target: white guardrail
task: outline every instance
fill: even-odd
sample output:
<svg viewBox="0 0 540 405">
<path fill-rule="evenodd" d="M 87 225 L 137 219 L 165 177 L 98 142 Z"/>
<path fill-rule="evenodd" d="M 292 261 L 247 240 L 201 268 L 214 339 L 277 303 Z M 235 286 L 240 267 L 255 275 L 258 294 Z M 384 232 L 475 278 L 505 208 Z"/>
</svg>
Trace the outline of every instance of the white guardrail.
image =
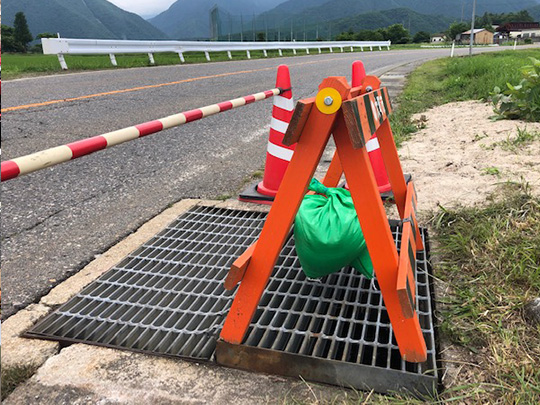
<svg viewBox="0 0 540 405">
<path fill-rule="evenodd" d="M 339 48 L 343 52 L 345 47 L 353 51 L 355 47 L 361 50 L 377 48 L 381 51 L 383 46 L 390 50 L 391 41 L 377 41 L 369 42 L 365 41 L 315 42 L 214 42 L 192 41 L 145 41 L 123 40 L 105 40 L 58 38 L 42 38 L 43 54 L 57 54 L 62 69 L 67 70 L 68 68 L 64 58 L 64 54 L 109 54 L 112 65 L 117 66 L 115 54 L 138 53 L 147 53 L 151 64 L 155 64 L 153 53 L 172 52 L 178 54 L 181 62 L 185 62 L 184 53 L 197 51 L 205 53 L 206 59 L 210 62 L 210 52 L 227 52 L 229 59 L 232 59 L 231 51 L 245 51 L 250 59 L 250 51 L 263 51 L 265 57 L 268 50 L 278 50 L 281 57 L 283 49 L 293 50 L 294 54 L 299 50 L 305 50 L 308 55 L 310 49 L 317 49 L 320 54 L 322 49 L 329 49 L 332 53 L 334 48 Z"/>
</svg>

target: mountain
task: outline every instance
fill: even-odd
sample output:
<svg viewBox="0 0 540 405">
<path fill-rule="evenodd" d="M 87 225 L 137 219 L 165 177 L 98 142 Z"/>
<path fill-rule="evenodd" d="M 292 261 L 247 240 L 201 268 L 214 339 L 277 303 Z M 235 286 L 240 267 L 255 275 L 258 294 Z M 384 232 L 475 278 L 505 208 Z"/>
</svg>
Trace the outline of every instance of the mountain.
<svg viewBox="0 0 540 405">
<path fill-rule="evenodd" d="M 540 21 L 540 5 L 534 7 L 532 7 L 527 10 L 532 17 L 533 17 L 536 22 Z"/>
<path fill-rule="evenodd" d="M 316 0 L 312 1 L 294 0 L 288 0 L 274 9 L 267 11 L 266 16 L 280 16 L 285 19 L 290 18 L 294 15 L 296 21 L 317 22 L 324 22 L 369 12 L 403 8 L 408 8 L 418 13 L 433 15 L 443 15 L 448 17 L 469 19 L 472 11 L 472 1 L 454 0 L 336 0 L 327 1 Z M 476 14 L 481 15 L 485 12 L 497 13 L 519 11 L 531 7 L 537 6 L 540 2 L 536 0 L 506 0 L 502 1 L 484 0 L 477 0 Z"/>
<path fill-rule="evenodd" d="M 454 20 L 454 18 L 442 16 L 436 16 L 418 13 L 406 8 L 395 9 L 369 12 L 324 22 L 300 24 L 295 20 L 291 26 L 292 18 L 284 19 L 278 34 L 277 26 L 268 30 L 268 39 L 271 41 L 280 39 L 288 41 L 291 39 L 291 30 L 295 39 L 301 41 L 305 39 L 309 41 L 318 38 L 327 39 L 330 37 L 335 38 L 339 33 L 351 31 L 356 32 L 363 30 L 374 30 L 378 28 L 384 28 L 394 24 L 401 24 L 410 31 L 412 35 L 420 31 L 426 31 L 431 33 L 446 30 Z M 251 38 L 253 34 L 251 28 L 244 31 L 244 37 Z M 228 39 L 224 35 L 220 39 Z M 257 32 L 261 33 L 260 28 Z"/>
<path fill-rule="evenodd" d="M 149 20 L 153 25 L 174 39 L 198 39 L 209 38 L 210 32 L 210 11 L 216 4 L 220 12 L 220 21 L 229 29 L 231 25 L 239 29 L 240 20 L 242 15 L 242 23 L 247 25 L 251 24 L 252 19 L 257 15 L 267 10 L 274 8 L 285 0 L 200 0 L 196 1 L 190 0 L 178 0 L 170 6 L 170 8 L 157 16 Z"/>
<path fill-rule="evenodd" d="M 166 35 L 155 27 L 137 15 L 126 11 L 105 0 L 4 0 L 2 7 L 3 17 L 2 23 L 12 26 L 17 12 L 21 11 L 25 14 L 31 33 L 35 36 L 43 32 L 60 33 L 62 37 L 105 39 L 132 39 L 136 40 L 153 39 L 167 39 Z"/>
<path fill-rule="evenodd" d="M 425 31 L 430 33 L 439 32 L 447 29 L 454 19 L 450 17 L 421 14 L 406 8 L 400 8 L 398 9 L 385 10 L 361 14 L 354 16 L 332 21 L 332 32 L 335 34 L 351 30 L 355 32 L 362 30 L 371 30 L 389 26 L 393 24 L 401 24 L 410 31 L 412 35 L 420 31 Z M 325 33 L 321 31 L 320 34 L 326 37 Z"/>
</svg>

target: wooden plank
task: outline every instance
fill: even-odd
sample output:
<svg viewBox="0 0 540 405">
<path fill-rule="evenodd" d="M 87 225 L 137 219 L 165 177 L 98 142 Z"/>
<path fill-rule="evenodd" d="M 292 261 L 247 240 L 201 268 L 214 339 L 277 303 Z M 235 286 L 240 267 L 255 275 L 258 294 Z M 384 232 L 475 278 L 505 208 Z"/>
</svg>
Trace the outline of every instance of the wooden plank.
<svg viewBox="0 0 540 405">
<path fill-rule="evenodd" d="M 412 227 L 410 222 L 403 223 L 403 228 L 400 251 L 396 288 L 402 313 L 405 319 L 409 319 L 413 317 L 415 313 L 415 294 L 413 290 L 414 288 L 414 267 L 416 263 L 416 249 L 414 246 L 414 239 L 412 239 Z M 411 286 L 411 278 L 413 282 Z"/>
<path fill-rule="evenodd" d="M 285 146 L 290 146 L 298 142 L 301 136 L 303 130 L 313 106 L 315 103 L 315 98 L 311 98 L 304 100 L 299 100 L 296 105 L 294 112 L 282 142 Z"/>
<path fill-rule="evenodd" d="M 257 242 L 255 242 L 239 257 L 235 261 L 232 265 L 230 270 L 224 282 L 224 286 L 226 290 L 233 290 L 236 286 L 243 278 L 252 256 L 256 246 Z"/>
<path fill-rule="evenodd" d="M 292 224 L 328 141 L 333 129 L 336 118 L 339 114 L 324 114 L 316 108 L 312 108 L 304 128 L 299 133 L 303 132 L 303 136 L 299 137 L 294 154 L 284 177 L 262 230 L 257 244 L 223 326 L 220 336 L 224 341 L 235 344 L 241 344 L 256 310 Z M 332 87 L 338 91 L 343 99 L 348 98 L 350 87 L 345 78 L 330 77 L 324 80 L 319 88 Z M 306 107 L 315 102 L 305 103 Z"/>
<path fill-rule="evenodd" d="M 344 171 L 370 256 L 372 261 L 379 286 L 398 345 L 403 359 L 410 362 L 424 362 L 427 357 L 427 350 L 417 314 L 413 312 L 412 316 L 408 318 L 404 316 L 400 297 L 397 293 L 396 287 L 399 263 L 399 257 L 380 196 L 366 148 L 355 149 L 343 118 L 339 118 L 333 133 L 341 164 Z"/>
</svg>

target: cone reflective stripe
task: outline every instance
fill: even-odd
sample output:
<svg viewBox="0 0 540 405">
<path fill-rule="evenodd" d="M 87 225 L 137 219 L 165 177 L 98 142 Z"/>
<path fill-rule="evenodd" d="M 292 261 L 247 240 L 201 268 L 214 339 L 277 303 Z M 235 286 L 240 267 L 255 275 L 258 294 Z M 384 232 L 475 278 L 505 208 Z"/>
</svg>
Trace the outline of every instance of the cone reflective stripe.
<svg viewBox="0 0 540 405">
<path fill-rule="evenodd" d="M 52 148 L 1 163 L 1 182 L 61 163 L 113 146 L 190 122 L 212 115 L 268 98 L 283 93 L 283 89 L 276 88 L 266 91 L 184 112 L 134 126 L 122 129 L 57 147 Z"/>
<path fill-rule="evenodd" d="M 382 156 L 379 143 L 376 136 L 373 135 L 366 145 L 372 168 L 374 172 L 379 191 L 381 193 L 387 192 L 391 190 L 391 186 L 388 177 Z M 362 81 L 366 76 L 364 65 L 361 61 L 355 61 L 352 66 L 352 88 L 357 87 L 362 85 Z"/>
<path fill-rule="evenodd" d="M 287 146 L 283 145 L 282 141 L 293 114 L 294 108 L 294 103 L 292 98 L 291 83 L 289 70 L 286 65 L 279 65 L 276 81 L 276 88 L 287 89 L 282 94 L 274 97 L 274 104 L 272 110 L 272 114 L 264 175 L 263 180 L 256 186 L 256 191 L 264 196 L 272 198 L 276 195 L 288 165 L 293 155 L 295 146 Z"/>
</svg>

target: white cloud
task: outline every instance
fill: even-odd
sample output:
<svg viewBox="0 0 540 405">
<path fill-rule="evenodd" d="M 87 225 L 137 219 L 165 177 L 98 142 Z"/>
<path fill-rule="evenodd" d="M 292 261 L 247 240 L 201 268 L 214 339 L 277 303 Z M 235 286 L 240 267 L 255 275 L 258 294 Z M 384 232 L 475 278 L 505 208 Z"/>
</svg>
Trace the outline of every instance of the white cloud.
<svg viewBox="0 0 540 405">
<path fill-rule="evenodd" d="M 142 15 L 153 15 L 158 14 L 163 11 L 169 8 L 169 6 L 177 0 L 107 0 L 109 1 L 122 9 Z"/>
</svg>

